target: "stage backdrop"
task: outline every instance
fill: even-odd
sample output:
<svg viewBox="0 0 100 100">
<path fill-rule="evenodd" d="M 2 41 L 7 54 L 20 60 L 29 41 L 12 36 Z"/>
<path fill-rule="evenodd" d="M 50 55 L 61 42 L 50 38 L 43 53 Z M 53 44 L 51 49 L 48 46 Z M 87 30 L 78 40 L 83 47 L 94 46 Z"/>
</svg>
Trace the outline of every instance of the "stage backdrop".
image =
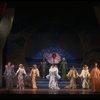
<svg viewBox="0 0 100 100">
<path fill-rule="evenodd" d="M 5 46 L 4 53 L 4 59 L 5 63 L 4 64 L 10 61 L 16 65 L 17 68 L 19 63 L 22 63 L 26 65 L 24 66 L 32 66 L 32 64 L 37 63 L 39 64 L 41 59 L 44 54 L 44 50 L 47 54 L 50 50 L 51 53 L 53 51 L 59 53 L 65 57 L 68 62 L 69 65 L 74 64 L 72 65 L 79 66 L 81 65 L 81 63 L 92 64 L 96 61 L 100 62 L 99 61 L 100 53 L 100 44 L 99 46 L 100 40 L 99 31 L 95 28 L 99 27 L 98 24 L 95 14 L 94 6 L 83 3 L 77 4 L 79 3 L 74 3 L 72 6 L 71 3 L 43 3 L 29 3 L 25 2 L 27 3 L 13 3 L 12 6 L 16 8 L 13 26 L 11 34 L 9 36 Z M 93 35 L 90 34 L 92 33 Z"/>
<path fill-rule="evenodd" d="M 23 63 L 28 66 L 32 66 L 34 63 L 39 64 L 40 64 L 40 62 L 43 57 L 47 57 L 50 53 L 58 53 L 62 59 L 62 57 L 65 57 L 68 62 L 69 65 L 72 65 L 79 66 L 81 62 L 82 58 L 82 52 L 81 47 L 80 40 L 78 36 L 78 34 L 55 33 L 35 33 L 31 31 L 25 31 L 25 30 L 16 34 L 13 34 L 9 35 L 8 40 L 6 46 L 6 51 L 5 49 L 6 57 L 6 61 L 12 61 L 16 66 L 20 63 Z"/>
</svg>

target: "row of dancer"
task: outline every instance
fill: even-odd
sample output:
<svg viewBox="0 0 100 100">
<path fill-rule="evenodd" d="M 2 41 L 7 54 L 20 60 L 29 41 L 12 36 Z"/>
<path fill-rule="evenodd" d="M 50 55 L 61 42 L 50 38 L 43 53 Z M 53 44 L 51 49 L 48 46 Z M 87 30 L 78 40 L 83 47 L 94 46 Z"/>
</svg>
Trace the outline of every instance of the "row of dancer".
<svg viewBox="0 0 100 100">
<path fill-rule="evenodd" d="M 78 74 L 78 73 L 74 66 L 72 67 L 68 73 L 68 74 L 65 75 L 69 78 L 70 78 L 70 83 L 67 87 L 66 85 L 66 88 L 70 88 L 74 89 L 78 87 L 77 86 L 76 81 L 78 77 L 82 79 L 82 88 L 85 89 L 89 89 L 89 88 L 94 92 L 100 92 L 100 71 L 98 67 L 98 65 L 96 62 L 92 69 L 90 72 L 87 65 L 84 65 L 82 70 L 80 74 Z"/>
<path fill-rule="evenodd" d="M 17 85 L 16 83 L 18 89 L 19 88 L 20 90 L 24 89 L 25 85 L 24 82 L 24 78 L 27 76 L 24 65 L 23 64 L 19 64 L 19 67 L 17 71 L 16 70 L 16 74 L 14 70 L 14 65 L 11 64 L 11 62 L 8 62 L 8 65 L 5 66 L 4 78 L 6 79 L 6 88 L 8 89 L 12 89 L 13 87 L 13 80 L 17 75 Z M 40 76 L 39 71 L 37 67 L 37 65 L 33 65 L 32 69 L 29 76 L 33 77 L 32 78 L 32 88 L 37 88 L 36 81 L 36 79 L 35 78 Z"/>
<path fill-rule="evenodd" d="M 68 73 L 67 75 L 66 73 L 67 78 L 70 78 L 70 85 L 65 87 L 68 88 L 76 88 L 76 80 L 78 77 L 82 78 L 82 87 L 85 88 L 90 88 L 88 87 L 92 88 L 93 91 L 96 92 L 94 91 L 99 91 L 100 89 L 100 72 L 98 68 L 97 63 L 95 63 L 95 65 L 93 69 L 92 69 L 90 73 L 89 72 L 88 66 L 86 65 L 84 65 L 83 69 L 80 75 L 78 73 L 76 69 L 74 68 L 76 67 L 72 67 Z M 6 84 L 7 88 L 11 87 L 10 88 L 14 85 L 12 84 L 13 80 L 13 78 L 14 78 L 16 74 L 18 76 L 17 80 L 18 78 L 17 84 L 17 88 L 22 89 L 24 89 L 24 76 L 27 76 L 25 69 L 23 65 L 24 64 L 19 64 L 19 67 L 16 73 L 14 73 L 14 65 L 12 65 L 9 61 L 8 65 L 4 66 L 6 67 L 4 74 L 4 75 L 6 79 Z M 60 89 L 58 85 L 58 80 L 62 78 L 61 77 L 59 74 L 57 65 L 52 65 L 49 70 L 49 75 L 46 76 L 47 79 L 49 79 L 49 88 L 52 89 Z M 30 75 L 32 78 L 32 88 L 35 88 L 36 90 L 37 86 L 36 81 L 36 77 L 39 77 L 40 75 L 39 71 L 37 67 L 37 65 L 33 65 L 32 69 L 30 73 Z"/>
<path fill-rule="evenodd" d="M 13 80 L 17 75 L 17 85 L 16 83 L 18 89 L 19 88 L 20 90 L 24 89 L 25 86 L 24 81 L 24 77 L 26 77 L 29 75 L 26 74 L 25 67 L 24 68 L 23 64 L 19 64 L 19 67 L 15 74 L 14 69 L 14 65 L 11 64 L 11 62 L 9 62 L 8 65 L 4 66 L 6 67 L 4 74 L 4 76 L 6 80 L 6 88 L 8 89 L 12 89 L 13 87 Z M 46 76 L 47 79 L 49 79 L 49 88 L 52 89 L 60 89 L 58 85 L 58 81 L 61 77 L 58 73 L 58 67 L 56 65 L 52 65 L 49 70 L 49 75 Z M 37 67 L 38 66 L 34 64 L 32 68 L 29 77 L 30 75 L 32 82 L 32 88 L 35 89 L 37 88 L 36 79 L 38 77 L 40 77 L 40 73 Z"/>
</svg>

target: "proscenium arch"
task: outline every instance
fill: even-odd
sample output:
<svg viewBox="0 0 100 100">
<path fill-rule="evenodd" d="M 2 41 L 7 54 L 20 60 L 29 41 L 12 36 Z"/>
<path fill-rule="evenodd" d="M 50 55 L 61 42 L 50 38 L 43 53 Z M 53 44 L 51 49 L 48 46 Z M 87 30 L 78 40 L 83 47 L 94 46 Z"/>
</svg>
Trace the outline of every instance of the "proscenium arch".
<svg viewBox="0 0 100 100">
<path fill-rule="evenodd" d="M 4 59 L 3 55 L 4 47 L 6 43 L 7 38 L 10 33 L 13 23 L 14 15 L 14 11 L 15 13 L 14 8 L 6 8 L 6 9 L 2 16 L 0 20 L 0 76 L 2 76 L 3 72 L 3 57 Z M 2 77 L 0 80 L 0 87 L 2 87 Z"/>
</svg>

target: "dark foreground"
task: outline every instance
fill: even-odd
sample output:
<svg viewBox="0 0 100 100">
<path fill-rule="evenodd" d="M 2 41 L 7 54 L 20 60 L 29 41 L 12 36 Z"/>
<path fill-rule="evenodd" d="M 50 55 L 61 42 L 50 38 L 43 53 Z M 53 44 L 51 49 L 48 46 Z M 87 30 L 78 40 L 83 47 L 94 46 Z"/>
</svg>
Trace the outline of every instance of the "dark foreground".
<svg viewBox="0 0 100 100">
<path fill-rule="evenodd" d="M 27 100 L 33 98 L 36 100 L 35 98 L 39 98 L 41 100 L 42 98 L 42 100 L 46 99 L 46 100 L 51 98 L 51 99 L 52 100 L 52 97 L 54 99 L 58 98 L 62 99 L 63 98 L 71 98 L 75 99 L 75 97 L 80 98 L 80 97 L 83 98 L 87 98 L 88 100 L 88 97 L 94 98 L 97 97 L 97 94 L 99 98 L 100 97 L 100 93 L 94 93 L 89 89 L 63 89 L 57 90 L 43 89 L 30 89 L 28 88 L 23 90 L 15 89 L 9 90 L 9 91 L 3 88 L 1 88 L 0 91 L 0 97 L 9 99 L 12 98 L 16 99 L 17 98 L 21 99 L 23 96 L 23 98 L 27 98 Z"/>
<path fill-rule="evenodd" d="M 0 94 L 100 94 L 100 93 L 95 93 L 90 90 L 92 89 L 62 89 L 58 90 L 44 89 L 27 89 L 21 90 L 17 89 L 7 90 L 3 88 L 0 89 Z"/>
</svg>

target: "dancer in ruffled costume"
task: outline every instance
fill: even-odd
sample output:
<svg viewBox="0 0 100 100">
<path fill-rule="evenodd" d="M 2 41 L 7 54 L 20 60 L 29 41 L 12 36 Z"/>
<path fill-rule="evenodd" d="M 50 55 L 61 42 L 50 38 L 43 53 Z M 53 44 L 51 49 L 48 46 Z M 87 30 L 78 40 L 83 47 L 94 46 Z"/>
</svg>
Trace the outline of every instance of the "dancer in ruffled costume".
<svg viewBox="0 0 100 100">
<path fill-rule="evenodd" d="M 58 74 L 58 70 L 57 65 L 52 65 L 49 70 L 49 75 L 46 76 L 47 79 L 49 79 L 49 89 L 60 89 L 58 85 L 58 80 L 62 77 Z"/>
</svg>

